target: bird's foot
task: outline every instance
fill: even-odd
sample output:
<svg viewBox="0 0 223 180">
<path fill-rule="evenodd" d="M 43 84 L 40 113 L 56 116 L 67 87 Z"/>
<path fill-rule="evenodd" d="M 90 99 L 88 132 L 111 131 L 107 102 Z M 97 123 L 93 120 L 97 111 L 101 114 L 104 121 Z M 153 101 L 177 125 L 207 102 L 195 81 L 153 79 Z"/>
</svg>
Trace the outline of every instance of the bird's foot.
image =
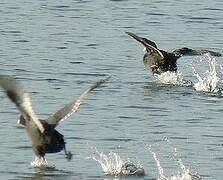
<svg viewBox="0 0 223 180">
<path fill-rule="evenodd" d="M 69 151 L 65 153 L 65 157 L 69 162 L 72 158 L 73 154 Z"/>
</svg>

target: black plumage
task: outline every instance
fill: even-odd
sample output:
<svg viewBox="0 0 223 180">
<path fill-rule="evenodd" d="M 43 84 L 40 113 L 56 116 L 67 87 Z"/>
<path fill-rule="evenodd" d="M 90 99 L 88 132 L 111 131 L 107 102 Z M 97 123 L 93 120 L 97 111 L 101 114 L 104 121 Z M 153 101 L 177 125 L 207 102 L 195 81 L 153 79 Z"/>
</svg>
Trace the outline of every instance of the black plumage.
<svg viewBox="0 0 223 180">
<path fill-rule="evenodd" d="M 143 58 L 143 62 L 145 66 L 148 70 L 152 71 L 153 74 L 160 74 L 167 71 L 176 72 L 177 70 L 177 60 L 182 56 L 186 56 L 201 55 L 206 53 L 210 53 L 210 55 L 215 56 L 221 56 L 221 54 L 220 53 L 205 49 L 202 49 L 196 50 L 185 47 L 177 49 L 171 52 L 167 52 L 163 50 L 158 49 L 156 43 L 152 41 L 142 37 L 140 37 L 130 32 L 125 32 L 129 35 L 145 46 L 146 51 Z"/>
<path fill-rule="evenodd" d="M 46 153 L 56 153 L 64 150 L 66 157 L 69 161 L 72 157 L 72 154 L 69 152 L 67 152 L 63 135 L 55 129 L 58 124 L 62 121 L 67 118 L 75 112 L 79 107 L 84 98 L 89 95 L 90 92 L 101 84 L 105 82 L 107 79 L 99 81 L 94 84 L 82 93 L 79 97 L 63 107 L 53 114 L 46 120 L 39 120 L 32 107 L 31 100 L 29 95 L 24 89 L 22 85 L 14 78 L 10 76 L 0 75 L 0 86 L 2 87 L 9 98 L 16 106 L 19 110 L 21 114 L 19 118 L 18 123 L 24 126 L 31 141 L 33 150 L 37 158 L 45 161 L 44 157 Z"/>
</svg>

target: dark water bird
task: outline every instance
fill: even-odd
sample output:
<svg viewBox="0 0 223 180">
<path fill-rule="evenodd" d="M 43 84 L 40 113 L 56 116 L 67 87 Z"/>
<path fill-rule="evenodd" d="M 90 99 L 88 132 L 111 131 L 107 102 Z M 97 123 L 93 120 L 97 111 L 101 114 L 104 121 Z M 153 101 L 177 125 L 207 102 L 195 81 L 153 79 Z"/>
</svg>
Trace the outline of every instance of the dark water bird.
<svg viewBox="0 0 223 180">
<path fill-rule="evenodd" d="M 44 157 L 46 153 L 55 153 L 59 152 L 63 150 L 65 151 L 65 156 L 67 160 L 71 160 L 72 154 L 66 150 L 65 141 L 63 135 L 55 129 L 59 123 L 67 118 L 71 115 L 78 109 L 84 98 L 88 96 L 92 90 L 96 88 L 103 83 L 108 79 L 98 81 L 87 89 L 76 99 L 57 111 L 53 114 L 46 120 L 40 120 L 37 116 L 32 107 L 31 100 L 30 96 L 24 89 L 20 82 L 14 78 L 10 76 L 4 75 L 0 75 L 0 85 L 3 89 L 9 98 L 16 106 L 19 110 L 21 114 L 19 118 L 18 123 L 24 126 L 30 139 L 32 144 L 32 148 L 36 156 L 36 160 L 42 162 L 46 162 Z"/>
<path fill-rule="evenodd" d="M 177 70 L 177 61 L 180 57 L 184 56 L 188 56 L 201 55 L 208 53 L 213 56 L 221 56 L 221 54 L 220 53 L 205 49 L 196 50 L 185 47 L 173 50 L 172 52 L 167 52 L 163 50 L 158 49 L 157 45 L 152 41 L 142 37 L 140 37 L 130 32 L 125 32 L 129 35 L 145 46 L 145 53 L 143 58 L 143 62 L 147 69 L 151 71 L 152 71 L 153 74 L 160 74 L 167 71 L 176 72 Z"/>
</svg>

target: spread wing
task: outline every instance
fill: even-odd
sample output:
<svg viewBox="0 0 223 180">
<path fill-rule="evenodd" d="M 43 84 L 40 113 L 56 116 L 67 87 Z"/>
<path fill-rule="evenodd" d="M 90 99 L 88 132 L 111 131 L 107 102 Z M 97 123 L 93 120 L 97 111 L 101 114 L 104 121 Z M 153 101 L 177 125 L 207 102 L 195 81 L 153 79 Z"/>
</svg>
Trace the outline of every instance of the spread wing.
<svg viewBox="0 0 223 180">
<path fill-rule="evenodd" d="M 32 107 L 31 100 L 28 93 L 24 91 L 23 87 L 17 80 L 10 76 L 4 75 L 0 75 L 0 85 L 4 90 L 6 94 L 9 98 L 16 106 L 24 117 L 26 117 L 34 122 L 41 132 L 44 132 L 44 128 L 40 121 L 39 120 Z"/>
<path fill-rule="evenodd" d="M 103 80 L 98 81 L 83 92 L 77 99 L 66 105 L 48 118 L 47 120 L 48 124 L 50 124 L 56 126 L 57 126 L 59 122 L 64 120 L 68 118 L 70 116 L 75 112 L 76 112 L 79 107 L 84 99 L 85 98 L 89 95 L 92 90 L 96 88 L 110 78 L 109 76 L 108 78 L 107 78 Z"/>
<path fill-rule="evenodd" d="M 129 32 L 125 32 L 129 35 L 135 39 L 139 42 L 142 43 L 145 47 L 147 52 L 150 52 L 154 55 L 152 56 L 156 56 L 158 58 L 164 59 L 164 57 L 162 53 L 159 49 L 157 49 L 156 45 L 153 41 L 147 40 L 149 39 L 143 38 L 138 36 L 133 33 Z"/>
<path fill-rule="evenodd" d="M 180 48 L 173 50 L 173 53 L 178 56 L 187 56 L 202 55 L 208 53 L 210 53 L 210 55 L 219 57 L 220 55 L 221 57 L 221 54 L 217 52 L 206 49 L 193 49 L 185 47 L 181 48 Z"/>
<path fill-rule="evenodd" d="M 157 58 L 164 59 L 164 56 L 162 52 L 158 49 L 148 44 L 147 43 L 145 47 L 147 52 L 152 52 L 150 53 L 154 55 L 152 56 L 156 56 Z"/>
</svg>

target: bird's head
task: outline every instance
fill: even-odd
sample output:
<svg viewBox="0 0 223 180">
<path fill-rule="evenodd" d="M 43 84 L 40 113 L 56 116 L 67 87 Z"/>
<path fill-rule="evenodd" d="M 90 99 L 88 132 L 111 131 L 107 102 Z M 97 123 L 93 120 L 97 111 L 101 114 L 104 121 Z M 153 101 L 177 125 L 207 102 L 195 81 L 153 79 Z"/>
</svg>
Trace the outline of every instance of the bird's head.
<svg viewBox="0 0 223 180">
<path fill-rule="evenodd" d="M 143 37 L 140 37 L 136 35 L 135 34 L 130 32 L 126 32 L 127 34 L 139 42 L 144 45 L 147 50 L 148 45 L 150 47 L 151 46 L 155 48 L 157 48 L 157 45 L 155 44 L 156 43 Z"/>
</svg>

